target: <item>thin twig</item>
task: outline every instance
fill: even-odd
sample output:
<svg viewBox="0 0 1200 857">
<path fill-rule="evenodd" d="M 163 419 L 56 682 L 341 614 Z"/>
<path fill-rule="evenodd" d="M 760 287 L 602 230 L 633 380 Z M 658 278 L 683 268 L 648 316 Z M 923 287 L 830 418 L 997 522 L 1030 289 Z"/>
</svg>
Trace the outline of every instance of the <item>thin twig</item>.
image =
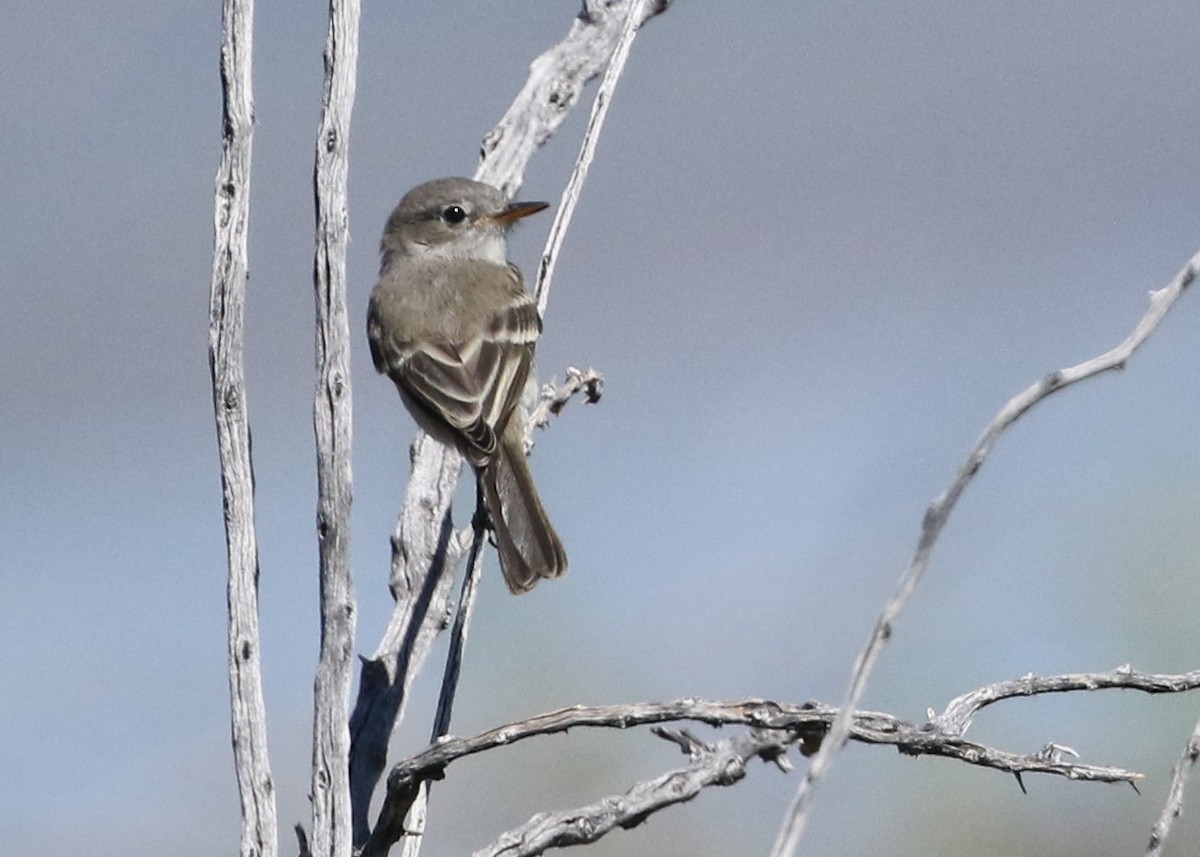
<svg viewBox="0 0 1200 857">
<path fill-rule="evenodd" d="M 315 680 L 311 792 L 312 816 L 311 850 L 315 857 L 349 857 L 352 850 L 349 769 L 350 740 L 347 716 L 353 668 L 356 613 L 350 565 L 350 547 L 352 403 L 350 369 L 350 339 L 346 293 L 346 250 L 348 243 L 347 184 L 350 121 L 355 93 L 360 0 L 330 0 L 328 32 L 324 55 L 325 76 L 321 115 L 315 147 L 314 184 L 316 243 L 313 270 L 316 322 L 316 386 L 314 418 L 317 458 L 317 514 L 320 590 L 320 651 Z"/>
<path fill-rule="evenodd" d="M 483 562 L 483 547 L 486 535 L 486 515 L 481 494 L 477 493 L 476 514 L 473 520 L 473 537 L 457 608 L 451 630 L 450 642 L 430 741 L 435 743 L 448 734 L 459 680 L 466 642 L 474 609 Z M 403 817 L 404 847 L 402 857 L 415 857 L 420 853 L 426 824 L 429 790 L 429 780 L 421 784 L 416 800 Z"/>
<path fill-rule="evenodd" d="M 602 396 L 604 379 L 600 373 L 593 369 L 580 370 L 574 367 L 568 367 L 565 372 L 565 377 L 563 383 L 551 382 L 541 388 L 536 405 L 532 409 L 527 424 L 526 443 L 527 447 L 532 446 L 533 430 L 548 426 L 551 417 L 560 414 L 570 400 L 579 393 L 583 392 L 586 404 L 596 404 Z"/>
<path fill-rule="evenodd" d="M 1123 665 L 1107 673 L 1068 674 L 1044 677 L 1030 675 L 1019 679 L 1000 682 L 974 690 L 951 701 L 943 712 L 930 722 L 944 734 L 961 735 L 966 732 L 977 712 L 993 703 L 1017 697 L 1069 692 L 1114 689 L 1135 690 L 1151 694 L 1184 692 L 1200 689 L 1200 670 L 1179 674 L 1151 674 L 1135 672 L 1130 665 Z"/>
<path fill-rule="evenodd" d="M 615 48 L 593 102 L 592 109 L 575 165 L 561 196 L 538 269 L 535 291 L 539 316 L 544 317 L 557 258 L 587 177 L 609 106 L 626 63 L 631 45 L 644 18 L 643 10 L 647 0 L 632 0 L 626 13 L 625 21 Z"/>
<path fill-rule="evenodd" d="M 404 795 L 428 779 L 440 779 L 449 763 L 467 756 L 511 745 L 530 738 L 581 728 L 606 728 L 625 729 L 641 725 L 687 721 L 716 726 L 740 725 L 788 732 L 792 741 L 803 741 L 808 748 L 818 747 L 839 710 L 816 704 L 795 705 L 760 699 L 713 701 L 686 699 L 665 703 L 641 703 L 593 707 L 579 706 L 558 710 L 469 737 L 445 739 L 395 766 L 389 777 L 390 794 Z M 851 739 L 866 744 L 895 746 L 903 755 L 925 755 L 940 756 L 1007 773 L 1046 773 L 1078 780 L 1105 782 L 1129 782 L 1143 775 L 1109 766 L 1079 765 L 1048 757 L 1043 747 L 1030 754 L 1017 754 L 966 741 L 961 736 L 939 731 L 930 724 L 913 723 L 882 712 L 859 711 L 852 717 Z"/>
<path fill-rule="evenodd" d="M 1091 360 L 1049 374 L 1009 401 L 988 424 L 948 489 L 930 505 L 924 517 L 919 543 L 892 596 L 885 605 L 855 666 L 841 707 L 841 714 L 834 722 L 828 739 L 814 758 L 786 814 L 771 853 L 772 857 L 792 857 L 803 833 L 813 789 L 831 765 L 833 757 L 849 734 L 852 713 L 858 704 L 877 660 L 892 631 L 892 625 L 926 569 L 933 549 L 958 499 L 983 464 L 995 443 L 1008 427 L 1040 401 L 1076 383 L 1109 370 L 1120 369 L 1156 328 L 1167 312 L 1195 278 L 1200 265 L 1200 253 L 1196 253 L 1165 288 L 1150 293 L 1150 306 L 1127 339 L 1111 350 Z"/>
<path fill-rule="evenodd" d="M 477 500 L 477 509 L 473 524 L 474 535 L 467 563 L 467 572 L 464 577 L 458 606 L 451 631 L 450 643 L 430 741 L 436 741 L 448 734 L 471 620 L 473 615 L 482 568 L 483 550 L 487 528 L 481 490 Z"/>
<path fill-rule="evenodd" d="M 528 79 L 497 126 L 484 137 L 481 149 L 481 163 L 475 177 L 499 188 L 511 196 L 522 184 L 526 168 L 534 153 L 552 137 L 578 101 L 585 86 L 606 68 L 626 21 L 630 0 L 584 0 L 582 11 L 576 17 L 566 37 L 532 61 Z M 673 0 L 654 0 L 643 5 L 639 26 L 668 9 Z"/>
<path fill-rule="evenodd" d="M 227 555 L 228 646 L 232 742 L 242 819 L 240 849 L 242 857 L 276 857 L 278 850 L 275 792 L 269 761 L 262 681 L 258 602 L 259 562 L 255 526 L 253 469 L 244 370 L 244 325 L 247 273 L 247 243 L 253 134 L 252 58 L 253 54 L 253 0 L 224 0 L 220 71 L 223 101 L 222 158 L 216 175 L 214 213 L 215 236 L 210 299 L 209 358 L 222 487 Z"/>
<path fill-rule="evenodd" d="M 1200 755 L 1200 720 L 1193 729 L 1183 754 L 1174 767 L 1168 797 L 1158 820 L 1152 829 L 1146 857 L 1160 857 L 1174 821 L 1181 814 L 1185 787 L 1190 773 Z"/>
</svg>

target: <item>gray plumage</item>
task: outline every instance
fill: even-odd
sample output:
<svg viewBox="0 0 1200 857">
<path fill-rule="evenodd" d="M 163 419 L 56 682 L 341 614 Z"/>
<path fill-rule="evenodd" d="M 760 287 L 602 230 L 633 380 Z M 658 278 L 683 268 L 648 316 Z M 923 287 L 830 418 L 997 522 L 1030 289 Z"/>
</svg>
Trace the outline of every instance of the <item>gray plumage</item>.
<svg viewBox="0 0 1200 857">
<path fill-rule="evenodd" d="M 506 232 L 516 220 L 546 208 L 546 203 L 509 203 L 498 188 L 463 178 L 447 178 L 424 183 L 406 194 L 387 221 L 381 245 L 381 271 L 369 304 L 367 328 L 374 367 L 394 380 L 403 401 L 422 429 L 438 440 L 459 450 L 473 466 L 495 534 L 504 579 L 513 593 L 528 591 L 541 578 L 558 577 L 567 571 L 567 557 L 538 497 L 524 452 L 524 427 L 519 402 L 530 372 L 541 324 L 533 298 L 526 292 L 519 269 L 507 261 Z"/>
</svg>

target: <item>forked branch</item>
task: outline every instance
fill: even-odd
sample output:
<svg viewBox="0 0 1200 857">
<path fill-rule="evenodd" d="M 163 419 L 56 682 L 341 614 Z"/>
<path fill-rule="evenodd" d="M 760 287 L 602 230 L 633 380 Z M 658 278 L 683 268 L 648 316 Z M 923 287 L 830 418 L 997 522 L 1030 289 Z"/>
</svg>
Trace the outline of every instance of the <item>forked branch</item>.
<svg viewBox="0 0 1200 857">
<path fill-rule="evenodd" d="M 719 701 L 684 699 L 671 702 L 568 707 L 463 738 L 447 738 L 393 767 L 388 779 L 388 792 L 376 830 L 363 857 L 379 857 L 403 830 L 403 818 L 426 783 L 443 778 L 447 767 L 459 759 L 536 737 L 582 728 L 630 729 L 637 726 L 692 722 L 714 727 L 743 726 L 751 731 L 710 746 L 678 731 L 660 733 L 684 747 L 693 758 L 689 767 L 634 786 L 623 795 L 611 796 L 582 808 L 539 815 L 476 854 L 536 854 L 548 848 L 589 842 L 615 827 L 633 827 L 651 813 L 691 799 L 702 787 L 731 784 L 745 775 L 745 762 L 756 756 L 787 769 L 786 749 L 798 743 L 802 755 L 813 755 L 827 740 L 830 727 L 840 716 L 839 709 L 812 702 L 798 705 L 763 699 Z M 856 711 L 849 716 L 850 739 L 866 744 L 889 745 L 906 755 L 944 757 L 1014 775 L 1043 773 L 1080 781 L 1136 784 L 1144 775 L 1115 766 L 1083 764 L 1072 760 L 1075 754 L 1069 747 L 1050 741 L 1032 752 L 1018 753 L 968 741 L 965 734 L 979 710 L 1002 701 L 1037 695 L 1119 689 L 1155 694 L 1200 690 L 1200 670 L 1181 674 L 1144 674 L 1124 665 L 1110 672 L 1021 677 L 975 689 L 952 700 L 942 712 L 924 723 L 911 722 L 885 712 Z"/>
<path fill-rule="evenodd" d="M 1158 326 L 1166 314 L 1195 278 L 1200 267 L 1200 253 L 1196 253 L 1164 288 L 1150 293 L 1150 306 L 1128 337 L 1113 349 L 1090 360 L 1049 374 L 1010 400 L 987 425 L 947 490 L 930 504 L 925 514 L 917 547 L 907 567 L 899 578 L 894 592 L 882 610 L 863 650 L 855 663 L 841 709 L 842 713 L 833 723 L 830 738 L 813 760 L 786 814 L 770 857 L 792 857 L 800 840 L 814 788 L 832 764 L 833 755 L 849 736 L 851 715 L 857 706 L 880 654 L 891 634 L 893 624 L 927 567 L 934 547 L 959 498 L 983 464 L 1001 435 L 1019 418 L 1044 399 L 1072 385 L 1107 371 L 1124 368 L 1128 360 Z"/>
</svg>

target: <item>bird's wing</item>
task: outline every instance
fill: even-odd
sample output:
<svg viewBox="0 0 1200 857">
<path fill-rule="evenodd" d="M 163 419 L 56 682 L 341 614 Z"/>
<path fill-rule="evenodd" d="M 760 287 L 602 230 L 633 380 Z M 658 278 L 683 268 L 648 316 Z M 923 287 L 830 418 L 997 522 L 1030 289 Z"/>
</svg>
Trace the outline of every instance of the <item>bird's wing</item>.
<svg viewBox="0 0 1200 857">
<path fill-rule="evenodd" d="M 533 297 L 523 293 L 518 299 L 494 315 L 480 344 L 477 363 L 480 377 L 487 377 L 483 415 L 485 420 L 494 427 L 497 434 L 501 434 L 519 403 L 532 367 L 534 351 L 542 326 Z"/>
<path fill-rule="evenodd" d="M 404 356 L 386 367 L 386 371 L 404 391 L 434 419 L 451 427 L 474 463 L 483 464 L 495 454 L 498 435 L 502 434 L 520 399 L 531 368 L 535 343 L 540 330 L 540 321 L 532 299 L 521 299 L 497 312 L 485 330 L 461 343 L 413 342 L 404 351 Z"/>
</svg>

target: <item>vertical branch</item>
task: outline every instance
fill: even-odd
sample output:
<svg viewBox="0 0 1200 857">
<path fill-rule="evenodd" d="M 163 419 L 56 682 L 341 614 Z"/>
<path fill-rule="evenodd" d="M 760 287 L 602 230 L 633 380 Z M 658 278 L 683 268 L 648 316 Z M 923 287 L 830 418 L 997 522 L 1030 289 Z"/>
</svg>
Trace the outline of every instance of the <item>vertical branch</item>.
<svg viewBox="0 0 1200 857">
<path fill-rule="evenodd" d="M 460 594 L 459 603 L 451 630 L 450 643 L 430 741 L 435 742 L 449 733 L 454 701 L 459 681 L 466 643 L 482 570 L 483 546 L 485 541 L 486 529 L 481 495 L 477 508 L 472 545 Z"/>
<path fill-rule="evenodd" d="M 216 175 L 214 256 L 211 287 L 209 359 L 221 472 L 227 551 L 228 646 L 230 675 L 232 744 L 242 812 L 241 853 L 245 857 L 274 857 L 278 853 L 275 796 L 267 750 L 266 719 L 262 688 L 258 610 L 258 555 L 254 522 L 253 474 L 244 375 L 244 316 L 247 273 L 247 239 L 253 127 L 252 64 L 253 0 L 225 0 L 220 68 L 223 99 L 223 155 Z"/>
<path fill-rule="evenodd" d="M 325 77 L 321 120 L 317 136 L 314 173 L 316 232 L 314 283 L 316 311 L 316 389 L 314 415 L 317 455 L 318 499 L 317 520 L 320 568 L 320 655 L 314 686 L 314 722 L 311 795 L 312 803 L 312 853 L 318 857 L 349 857 L 351 850 L 351 818 L 349 788 L 349 732 L 347 719 L 356 619 L 350 564 L 350 510 L 352 501 L 350 344 L 346 297 L 346 251 L 348 232 L 346 185 L 350 119 L 354 100 L 360 9 L 358 0 L 330 0 L 328 34 L 324 55 Z"/>
</svg>

